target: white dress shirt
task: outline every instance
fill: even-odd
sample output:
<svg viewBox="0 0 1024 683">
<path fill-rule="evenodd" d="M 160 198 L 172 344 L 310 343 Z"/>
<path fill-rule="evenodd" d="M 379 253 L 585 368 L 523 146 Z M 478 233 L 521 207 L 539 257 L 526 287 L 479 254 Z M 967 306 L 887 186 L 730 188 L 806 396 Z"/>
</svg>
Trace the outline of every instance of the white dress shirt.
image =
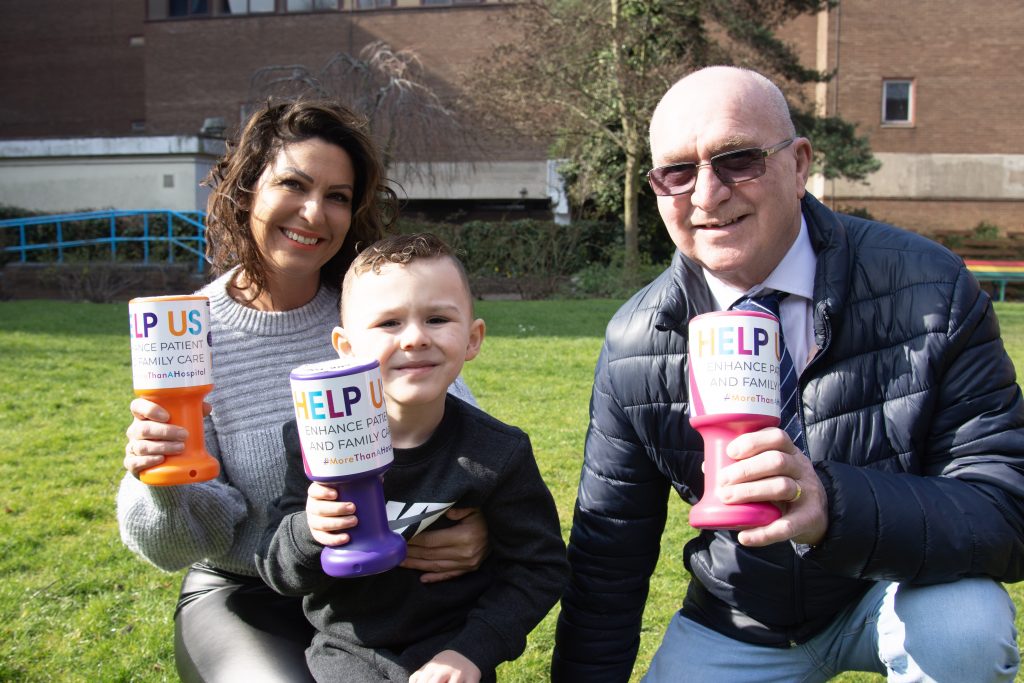
<svg viewBox="0 0 1024 683">
<path fill-rule="evenodd" d="M 704 269 L 704 276 L 719 309 L 726 310 L 738 300 L 748 296 L 755 296 L 764 290 L 786 291 L 789 295 L 780 303 L 780 314 L 783 335 L 798 374 L 802 372 L 817 349 L 814 341 L 812 303 L 816 258 L 810 242 L 806 222 L 801 214 L 801 226 L 798 236 L 782 260 L 763 282 L 743 292 L 725 283 Z"/>
</svg>

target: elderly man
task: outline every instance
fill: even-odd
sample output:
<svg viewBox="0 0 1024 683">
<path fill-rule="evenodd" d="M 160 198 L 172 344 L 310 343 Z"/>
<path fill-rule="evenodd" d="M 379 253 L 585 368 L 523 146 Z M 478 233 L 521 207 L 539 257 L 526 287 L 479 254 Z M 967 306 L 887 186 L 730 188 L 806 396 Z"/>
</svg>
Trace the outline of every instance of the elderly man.
<svg viewBox="0 0 1024 683">
<path fill-rule="evenodd" d="M 1011 681 L 1019 664 L 1012 602 L 999 582 L 1021 580 L 1024 569 L 1024 404 L 988 298 L 957 257 L 924 238 L 889 226 L 833 213 L 804 191 L 813 155 L 809 141 L 796 135 L 784 97 L 777 87 L 758 73 L 730 67 L 712 67 L 690 74 L 670 89 L 655 111 L 649 132 L 655 168 L 648 174 L 665 224 L 678 252 L 669 269 L 625 304 L 611 321 L 596 369 L 585 455 L 570 541 L 572 580 L 562 601 L 551 674 L 556 682 L 628 681 L 633 667 L 650 576 L 656 565 L 670 487 L 691 504 L 703 495 L 703 442 L 687 422 L 687 323 L 696 314 L 727 309 L 739 300 L 781 291 L 782 334 L 799 378 L 793 429 L 769 428 L 736 437 L 727 448 L 732 462 L 720 472 L 718 494 L 725 503 L 771 502 L 781 509 L 779 520 L 741 531 L 704 530 L 684 547 L 685 563 L 692 576 L 681 609 L 672 619 L 644 681 L 667 682 L 824 681 L 845 670 L 875 671 L 900 681 Z"/>
</svg>

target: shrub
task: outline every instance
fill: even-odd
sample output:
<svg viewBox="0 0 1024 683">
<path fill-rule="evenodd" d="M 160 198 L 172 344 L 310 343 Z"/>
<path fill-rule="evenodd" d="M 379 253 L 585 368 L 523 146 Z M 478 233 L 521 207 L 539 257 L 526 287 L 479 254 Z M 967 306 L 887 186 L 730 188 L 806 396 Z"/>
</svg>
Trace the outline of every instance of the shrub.
<svg viewBox="0 0 1024 683">
<path fill-rule="evenodd" d="M 972 229 L 971 234 L 972 237 L 978 239 L 998 239 L 1001 235 L 1001 229 L 996 225 L 984 220 L 982 220 Z"/>
<path fill-rule="evenodd" d="M 838 208 L 838 212 L 867 220 L 877 221 L 878 219 L 873 216 L 866 208 L 853 206 L 843 206 Z"/>
<path fill-rule="evenodd" d="M 560 225 L 553 222 L 533 219 L 494 222 L 472 221 L 460 224 L 403 221 L 400 228 L 403 233 L 423 231 L 433 232 L 450 244 L 461 257 L 478 293 L 500 291 L 513 292 L 525 299 L 539 299 L 549 297 L 563 290 L 571 275 L 592 263 L 608 263 L 614 250 L 610 245 L 619 231 L 615 225 L 594 221 L 578 221 L 568 225 Z"/>
<path fill-rule="evenodd" d="M 42 212 L 35 211 L 0 203 L 0 220 L 15 218 L 21 218 L 42 215 Z"/>
<path fill-rule="evenodd" d="M 575 273 L 560 293 L 568 298 L 607 298 L 626 299 L 639 289 L 653 280 L 667 267 L 667 263 L 654 264 L 644 259 L 636 272 L 628 275 L 623 269 L 624 251 L 619 249 L 610 263 L 590 263 Z"/>
</svg>

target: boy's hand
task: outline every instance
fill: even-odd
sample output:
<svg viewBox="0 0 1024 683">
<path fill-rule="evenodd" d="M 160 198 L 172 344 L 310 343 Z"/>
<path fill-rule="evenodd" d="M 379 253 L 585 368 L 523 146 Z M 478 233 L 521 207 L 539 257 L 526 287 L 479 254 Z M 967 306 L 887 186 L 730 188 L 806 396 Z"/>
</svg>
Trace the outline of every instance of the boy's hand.
<svg viewBox="0 0 1024 683">
<path fill-rule="evenodd" d="M 424 583 L 434 583 L 453 578 L 478 569 L 488 553 L 488 530 L 483 516 L 477 508 L 451 508 L 445 515 L 450 519 L 459 521 L 449 528 L 420 533 L 407 543 L 407 557 L 399 566 L 424 572 L 419 579 Z"/>
<path fill-rule="evenodd" d="M 445 650 L 436 655 L 422 667 L 410 676 L 409 683 L 479 683 L 481 676 L 480 670 L 468 659 L 454 650 Z"/>
<path fill-rule="evenodd" d="M 358 520 L 355 516 L 355 506 L 352 502 L 337 501 L 337 491 L 333 488 L 314 481 L 308 488 L 306 510 L 308 525 L 314 539 L 319 543 L 326 546 L 337 546 L 347 543 L 350 539 L 349 535 L 341 531 L 357 526 Z"/>
</svg>

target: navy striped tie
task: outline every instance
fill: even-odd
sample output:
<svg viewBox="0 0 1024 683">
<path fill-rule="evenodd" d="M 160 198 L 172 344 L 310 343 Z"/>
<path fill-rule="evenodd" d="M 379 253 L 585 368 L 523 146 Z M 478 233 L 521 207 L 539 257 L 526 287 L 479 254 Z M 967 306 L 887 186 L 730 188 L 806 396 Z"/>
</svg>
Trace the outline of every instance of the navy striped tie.
<svg viewBox="0 0 1024 683">
<path fill-rule="evenodd" d="M 785 292 L 776 291 L 753 297 L 746 297 L 733 304 L 732 310 L 754 311 L 771 314 L 780 320 L 780 348 L 781 352 L 780 369 L 781 420 L 780 425 L 787 433 L 795 444 L 803 453 L 807 453 L 803 430 L 802 419 L 798 416 L 799 400 L 798 378 L 792 358 L 786 346 L 782 332 L 780 312 L 780 301 L 789 294 Z"/>
</svg>

